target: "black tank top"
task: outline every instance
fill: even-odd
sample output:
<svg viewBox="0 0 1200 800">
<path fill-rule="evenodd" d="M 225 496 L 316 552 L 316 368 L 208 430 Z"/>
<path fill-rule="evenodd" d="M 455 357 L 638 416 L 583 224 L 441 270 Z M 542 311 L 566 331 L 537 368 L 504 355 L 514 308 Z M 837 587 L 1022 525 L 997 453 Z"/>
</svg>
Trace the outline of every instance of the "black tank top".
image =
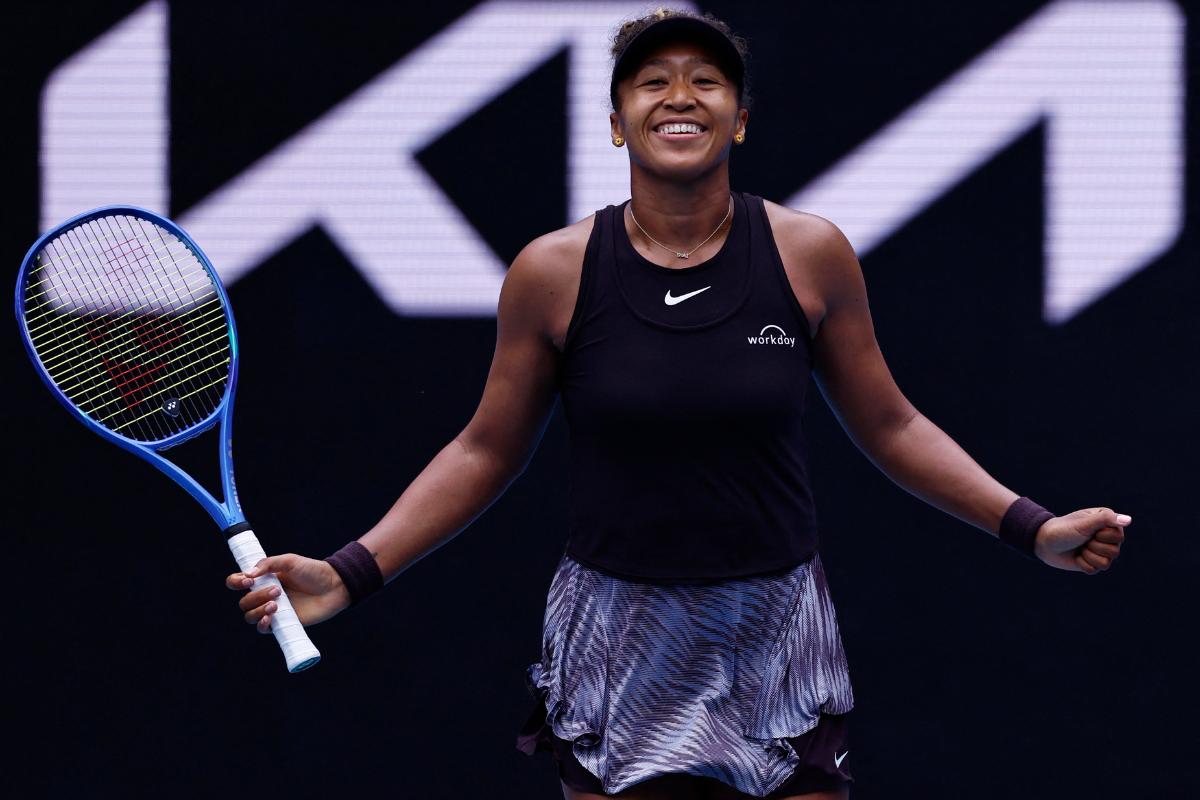
<svg viewBox="0 0 1200 800">
<path fill-rule="evenodd" d="M 705 262 L 680 268 L 659 267 L 635 251 L 623 223 L 624 204 L 597 211 L 584 260 L 579 291 L 556 376 L 569 429 L 570 450 L 568 555 L 581 563 L 625 577 L 691 582 L 779 571 L 804 562 L 818 550 L 818 538 L 802 420 L 810 384 L 812 349 L 807 319 L 789 284 L 760 197 L 735 192 L 732 227 L 718 254 Z"/>
</svg>

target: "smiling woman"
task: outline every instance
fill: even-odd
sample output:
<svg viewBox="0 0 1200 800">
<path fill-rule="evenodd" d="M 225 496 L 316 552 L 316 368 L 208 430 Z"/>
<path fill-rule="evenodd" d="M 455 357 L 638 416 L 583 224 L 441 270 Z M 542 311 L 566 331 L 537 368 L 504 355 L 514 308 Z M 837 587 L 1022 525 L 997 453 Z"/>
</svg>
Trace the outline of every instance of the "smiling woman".
<svg viewBox="0 0 1200 800">
<path fill-rule="evenodd" d="M 847 798 L 852 777 L 847 719 L 855 698 L 821 558 L 802 417 L 813 377 L 818 377 L 846 432 L 895 480 L 939 507 L 1032 553 L 1034 538 L 1050 543 L 1053 515 L 996 482 L 909 403 L 896 386 L 875 341 L 861 270 L 848 242 L 831 222 L 729 189 L 730 148 L 745 142 L 749 116 L 745 42 L 712 17 L 664 10 L 624 24 L 613 39 L 611 141 L 630 153 L 631 199 L 532 245 L 517 265 L 575 301 L 551 313 L 556 373 L 572 444 L 570 537 L 548 593 L 541 660 L 529 666 L 526 684 L 538 700 L 517 742 L 523 752 L 552 751 L 568 798 Z M 1110 563 L 1120 545 L 1115 513 L 1107 510 L 1088 527 L 1062 528 L 1055 546 Z"/>
<path fill-rule="evenodd" d="M 674 177 L 688 182 L 701 177 L 693 170 L 723 167 L 732 143 L 744 143 L 748 111 L 746 84 L 746 45 L 722 23 L 710 17 L 664 11 L 623 25 L 613 43 L 614 65 L 610 86 L 612 138 L 615 145 L 629 144 L 631 163 L 651 171 L 675 162 Z M 671 98 L 681 92 L 691 97 L 681 106 Z M 660 244 L 640 223 L 638 227 L 653 244 Z M 655 150 L 650 144 L 679 146 L 668 151 Z M 708 149 L 707 157 L 697 158 L 697 148 Z"/>
<path fill-rule="evenodd" d="M 823 566 L 803 414 L 816 384 L 850 438 L 883 472 L 910 493 L 1052 566 L 1094 574 L 1116 559 L 1128 518 L 1095 506 L 1059 518 L 997 482 L 909 402 L 896 386 L 875 339 L 862 271 L 848 241 L 830 221 L 730 188 L 729 152 L 746 140 L 748 116 L 745 44 L 713 18 L 662 10 L 624 25 L 614 38 L 610 134 L 630 157 L 630 199 L 534 240 L 513 260 L 499 295 L 496 350 L 479 405 L 468 425 L 424 469 L 374 528 L 323 562 L 282 554 L 226 579 L 230 588 L 243 589 L 261 572 L 275 571 L 306 625 L 357 603 L 470 525 L 525 470 L 560 396 L 570 438 L 568 538 L 547 594 L 540 658 L 525 673 L 535 705 L 517 740 L 521 751 L 554 753 L 567 800 L 617 796 L 634 800 L 698 798 L 844 799 L 853 780 L 848 728 L 854 697 L 832 597 Z M 269 594 L 254 590 L 241 598 L 247 621 L 266 632 L 277 609 Z"/>
<path fill-rule="evenodd" d="M 745 43 L 718 20 L 664 10 L 621 26 L 613 41 L 611 136 L 615 146 L 629 148 L 632 200 L 583 222 L 571 259 L 583 257 L 579 281 L 565 293 L 579 300 L 566 313 L 558 384 L 572 434 L 572 533 L 549 592 L 541 660 L 528 669 L 527 684 L 538 700 L 518 742 L 522 751 L 554 753 L 567 798 L 845 797 L 849 782 L 847 715 L 854 701 L 835 614 L 816 546 L 816 526 L 800 423 L 812 366 L 812 335 L 821 313 L 796 299 L 772 232 L 774 214 L 761 198 L 729 191 L 728 162 L 731 147 L 745 141 L 748 115 Z"/>
</svg>

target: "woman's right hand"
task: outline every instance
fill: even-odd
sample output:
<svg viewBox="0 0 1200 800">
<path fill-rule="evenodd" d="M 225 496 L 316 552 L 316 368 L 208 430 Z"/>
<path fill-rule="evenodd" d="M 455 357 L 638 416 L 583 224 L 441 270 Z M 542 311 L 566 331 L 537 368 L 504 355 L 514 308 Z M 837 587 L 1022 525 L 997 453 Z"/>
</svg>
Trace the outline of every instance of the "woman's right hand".
<svg viewBox="0 0 1200 800">
<path fill-rule="evenodd" d="M 226 585 L 230 590 L 243 591 L 250 590 L 255 579 L 267 573 L 274 573 L 284 588 L 301 623 L 310 626 L 331 618 L 350 605 L 350 597 L 339 575 L 328 562 L 288 553 L 261 559 L 250 571 L 232 573 L 226 579 Z M 255 625 L 259 633 L 270 633 L 273 615 L 277 609 L 278 588 L 266 586 L 249 592 L 238 601 L 246 622 Z"/>
</svg>

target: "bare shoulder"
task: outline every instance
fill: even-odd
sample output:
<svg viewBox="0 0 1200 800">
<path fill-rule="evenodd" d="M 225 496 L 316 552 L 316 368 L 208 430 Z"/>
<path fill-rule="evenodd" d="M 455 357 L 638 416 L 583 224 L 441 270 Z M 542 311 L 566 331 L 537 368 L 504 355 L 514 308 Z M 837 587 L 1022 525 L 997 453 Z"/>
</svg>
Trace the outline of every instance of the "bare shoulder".
<svg viewBox="0 0 1200 800">
<path fill-rule="evenodd" d="M 535 326 L 560 350 L 579 290 L 584 256 L 594 223 L 594 214 L 575 223 L 538 237 L 523 248 L 509 268 L 501 293 L 500 307 L 501 323 L 507 317 L 518 317 Z"/>
<path fill-rule="evenodd" d="M 805 303 L 804 292 L 822 319 L 832 309 L 840 305 L 865 303 L 865 284 L 861 266 L 852 245 L 837 225 L 825 218 L 815 214 L 792 209 L 764 200 L 774 236 L 789 279 L 801 302 Z"/>
<path fill-rule="evenodd" d="M 518 255 L 510 268 L 510 273 L 514 268 L 531 276 L 538 276 L 544 279 L 553 279 L 563 273 L 571 271 L 569 265 L 581 267 L 583 257 L 593 225 L 595 215 L 593 214 L 575 223 L 537 237 L 524 247 Z"/>
<path fill-rule="evenodd" d="M 771 227 L 782 255 L 808 260 L 813 259 L 820 262 L 844 260 L 847 256 L 856 258 L 852 246 L 837 225 L 825 218 L 815 214 L 796 210 L 764 200 Z"/>
<path fill-rule="evenodd" d="M 833 222 L 816 214 L 795 210 L 764 200 L 769 223 L 787 276 L 797 300 L 805 311 L 813 331 L 817 331 L 831 309 L 855 293 L 862 284 L 862 274 L 853 248 L 843 233 Z"/>
</svg>

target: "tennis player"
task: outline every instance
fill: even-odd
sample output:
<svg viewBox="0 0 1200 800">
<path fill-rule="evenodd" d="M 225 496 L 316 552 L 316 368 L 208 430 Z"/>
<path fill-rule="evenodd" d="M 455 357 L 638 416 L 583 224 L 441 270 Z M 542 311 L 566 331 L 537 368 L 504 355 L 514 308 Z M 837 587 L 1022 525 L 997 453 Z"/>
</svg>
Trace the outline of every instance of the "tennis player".
<svg viewBox="0 0 1200 800">
<path fill-rule="evenodd" d="M 854 696 L 822 563 L 802 419 L 812 376 L 853 442 L 892 480 L 921 499 L 1054 568 L 1095 574 L 1111 567 L 1131 518 L 1097 506 L 1058 517 L 996 481 L 905 398 L 894 382 L 874 336 L 863 276 L 851 245 L 831 221 L 730 190 L 729 152 L 748 141 L 746 43 L 713 17 L 662 10 L 621 26 L 613 40 L 611 138 L 630 158 L 631 199 L 529 243 L 512 264 L 499 295 L 497 348 L 478 409 L 464 430 L 429 463 L 375 527 L 325 560 L 278 554 L 226 579 L 230 588 L 243 591 L 263 570 L 277 573 L 304 624 L 313 625 L 360 601 L 470 525 L 528 465 L 558 394 L 571 432 L 569 538 L 548 592 L 541 657 L 525 670 L 534 708 L 516 742 L 522 751 L 554 754 L 566 798 L 848 798 L 854 760 L 847 727 Z M 267 633 L 276 606 L 269 591 L 255 591 L 239 600 L 247 622 Z"/>
</svg>

